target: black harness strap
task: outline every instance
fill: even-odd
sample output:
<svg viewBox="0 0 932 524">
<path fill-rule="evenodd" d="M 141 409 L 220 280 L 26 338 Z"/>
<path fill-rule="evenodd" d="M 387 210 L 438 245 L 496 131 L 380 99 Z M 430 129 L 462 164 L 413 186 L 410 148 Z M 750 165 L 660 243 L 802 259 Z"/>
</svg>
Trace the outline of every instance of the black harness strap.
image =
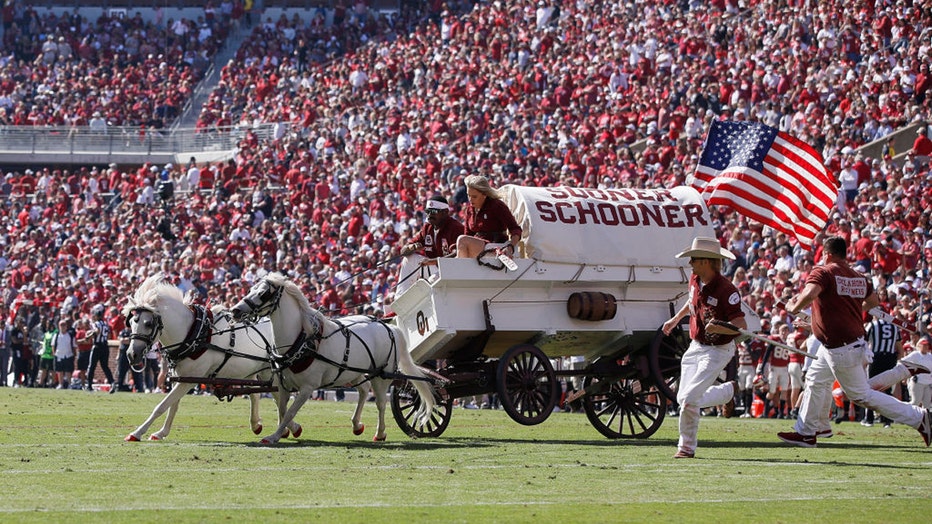
<svg viewBox="0 0 932 524">
<path fill-rule="evenodd" d="M 186 358 L 197 359 L 207 350 L 211 340 L 213 321 L 213 316 L 211 312 L 204 307 L 196 304 L 189 307 L 194 316 L 194 320 L 190 329 L 184 340 L 175 346 L 169 347 L 163 347 L 163 351 L 173 367 L 176 362 Z"/>
<path fill-rule="evenodd" d="M 363 380 L 349 387 L 355 387 L 369 380 L 374 376 L 386 379 L 385 369 L 393 359 L 397 363 L 397 343 L 394 333 L 388 325 L 383 322 L 377 322 L 387 329 L 391 345 L 389 356 L 384 365 L 378 367 L 371 349 L 361 337 L 350 328 L 360 322 L 345 324 L 337 320 L 333 320 L 340 328 L 325 337 L 318 332 L 311 336 L 307 336 L 303 330 L 284 356 L 275 359 L 275 364 L 281 369 L 288 369 L 294 373 L 299 373 L 309 367 L 315 360 L 319 360 L 337 368 L 338 374 L 332 381 L 318 387 L 327 388 L 340 383 L 339 378 L 347 371 L 359 373 L 367 377 Z M 345 344 L 342 363 L 319 354 L 319 342 L 338 333 L 344 334 Z M 360 342 L 367 352 L 370 362 L 370 367 L 366 369 L 348 365 L 353 336 Z"/>
</svg>

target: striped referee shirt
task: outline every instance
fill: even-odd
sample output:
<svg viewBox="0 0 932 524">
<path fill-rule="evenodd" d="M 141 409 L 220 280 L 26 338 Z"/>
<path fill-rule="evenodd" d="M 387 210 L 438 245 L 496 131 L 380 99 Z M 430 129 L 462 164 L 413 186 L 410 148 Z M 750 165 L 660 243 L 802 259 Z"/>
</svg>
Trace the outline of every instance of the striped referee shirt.
<svg viewBox="0 0 932 524">
<path fill-rule="evenodd" d="M 107 322 L 103 320 L 97 320 L 95 324 L 96 333 L 92 342 L 96 345 L 97 344 L 104 345 L 108 343 L 108 341 L 111 329 Z"/>
<path fill-rule="evenodd" d="M 875 318 L 868 324 L 866 332 L 866 339 L 871 349 L 874 354 L 896 354 L 896 344 L 900 338 L 899 328 L 890 322 Z"/>
</svg>

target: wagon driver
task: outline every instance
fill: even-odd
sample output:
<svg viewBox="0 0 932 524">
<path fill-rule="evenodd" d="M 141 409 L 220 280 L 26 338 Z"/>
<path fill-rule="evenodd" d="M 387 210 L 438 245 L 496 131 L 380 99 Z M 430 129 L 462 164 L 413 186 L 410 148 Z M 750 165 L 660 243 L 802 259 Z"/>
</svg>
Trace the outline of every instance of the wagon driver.
<svg viewBox="0 0 932 524">
<path fill-rule="evenodd" d="M 721 246 L 717 239 L 705 237 L 696 237 L 689 248 L 676 255 L 677 259 L 688 257 L 692 272 L 689 283 L 689 298 L 682 308 L 662 326 L 663 333 L 669 335 L 686 315 L 690 315 L 690 333 L 691 343 L 681 359 L 681 374 L 677 400 L 680 406 L 678 451 L 673 458 L 694 458 L 697 445 L 697 436 L 701 409 L 726 404 L 726 416 L 730 416 L 729 407 L 733 410 L 733 400 L 738 388 L 735 381 L 713 385 L 736 351 L 734 340 L 737 334 L 733 330 L 711 323 L 712 320 L 726 321 L 741 329 L 747 328 L 741 305 L 741 297 L 735 286 L 721 274 L 723 259 L 734 259 L 735 255 Z"/>
<path fill-rule="evenodd" d="M 436 195 L 427 200 L 425 207 L 426 221 L 419 231 L 401 249 L 400 254 L 405 257 L 401 264 L 399 281 L 395 290 L 395 297 L 399 296 L 417 280 L 416 272 L 422 277 L 429 277 L 429 273 L 425 276 L 424 271 L 429 271 L 426 266 L 435 265 L 437 258 L 450 256 L 454 254 L 457 240 L 464 232 L 464 226 L 456 219 L 451 216 L 448 201 L 442 196 Z"/>
</svg>

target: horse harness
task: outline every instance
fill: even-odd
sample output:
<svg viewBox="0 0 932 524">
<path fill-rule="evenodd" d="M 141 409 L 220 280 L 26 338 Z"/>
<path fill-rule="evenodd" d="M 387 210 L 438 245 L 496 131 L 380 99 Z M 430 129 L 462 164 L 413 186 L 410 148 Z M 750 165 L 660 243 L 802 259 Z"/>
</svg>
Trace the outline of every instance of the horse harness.
<svg viewBox="0 0 932 524">
<path fill-rule="evenodd" d="M 224 359 L 206 378 L 211 379 L 215 378 L 231 358 L 235 356 L 256 360 L 255 356 L 234 351 L 236 339 L 236 329 L 229 329 L 229 349 L 212 343 L 213 330 L 216 320 L 212 312 L 205 307 L 197 304 L 187 306 L 194 316 L 194 320 L 191 327 L 183 340 L 176 344 L 162 347 L 162 352 L 166 356 L 171 370 L 183 359 L 198 360 L 209 348 L 224 353 Z M 152 345 L 163 327 L 161 317 L 155 314 L 156 326 L 149 335 L 144 335 L 133 333 L 130 338 L 142 340 L 148 347 Z M 225 312 L 222 316 L 232 323 L 230 314 Z M 138 308 L 131 312 L 135 313 L 144 309 Z"/>
<path fill-rule="evenodd" d="M 307 369 L 315 360 L 319 360 L 337 368 L 338 374 L 330 383 L 322 384 L 319 388 L 327 388 L 339 384 L 339 379 L 345 371 L 349 371 L 367 375 L 364 380 L 349 386 L 355 387 L 375 377 L 385 378 L 385 368 L 397 349 L 395 334 L 385 322 L 377 321 L 373 316 L 371 322 L 381 324 L 386 330 L 391 341 L 391 348 L 389 357 L 381 368 L 377 365 L 371 349 L 361 337 L 349 328 L 361 322 L 355 322 L 347 324 L 338 320 L 333 320 L 340 328 L 325 336 L 319 330 L 309 336 L 303 329 L 295 341 L 284 355 L 273 357 L 273 361 L 279 373 L 286 369 L 294 373 L 299 373 Z M 333 336 L 341 332 L 345 339 L 345 344 L 342 362 L 338 362 L 323 355 L 319 351 L 320 342 Z M 349 366 L 348 362 L 353 336 L 359 341 L 367 352 L 371 365 L 368 369 Z"/>
</svg>

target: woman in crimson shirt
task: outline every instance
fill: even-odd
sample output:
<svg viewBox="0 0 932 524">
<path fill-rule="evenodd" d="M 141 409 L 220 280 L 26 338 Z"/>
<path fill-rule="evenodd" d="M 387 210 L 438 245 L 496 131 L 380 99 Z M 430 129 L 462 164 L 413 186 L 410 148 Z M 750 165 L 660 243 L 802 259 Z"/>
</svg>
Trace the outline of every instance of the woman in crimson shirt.
<svg viewBox="0 0 932 524">
<path fill-rule="evenodd" d="M 480 175 L 469 175 L 464 181 L 470 206 L 465 211 L 465 234 L 457 239 L 457 258 L 477 258 L 485 249 L 496 248 L 496 255 L 504 253 L 513 256 L 517 243 L 521 240 L 522 231 L 507 205 L 501 201 L 497 191 L 491 187 L 487 179 Z"/>
</svg>

